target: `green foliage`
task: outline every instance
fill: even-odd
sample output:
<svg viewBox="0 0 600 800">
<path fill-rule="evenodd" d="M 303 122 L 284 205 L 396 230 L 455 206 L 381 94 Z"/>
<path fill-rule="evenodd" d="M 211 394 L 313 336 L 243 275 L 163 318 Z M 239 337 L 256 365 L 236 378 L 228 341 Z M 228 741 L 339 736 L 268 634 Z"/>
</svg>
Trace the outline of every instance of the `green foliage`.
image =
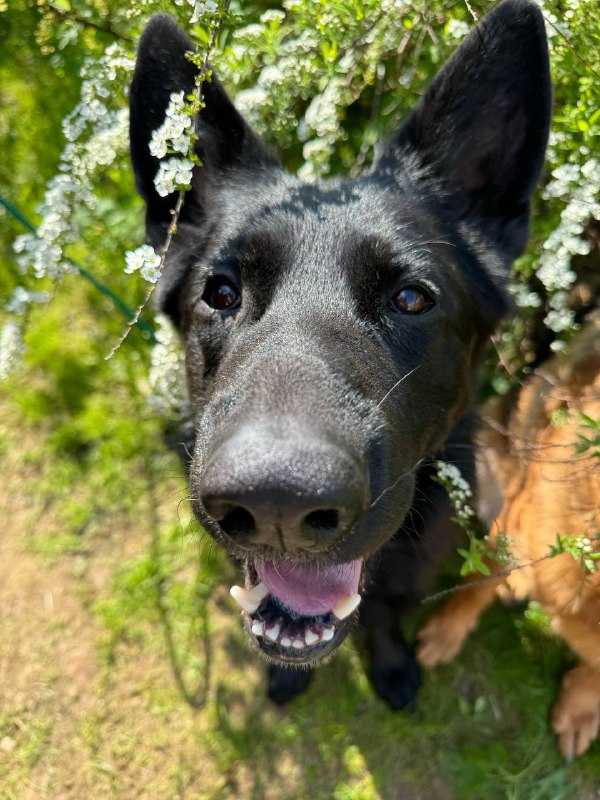
<svg viewBox="0 0 600 800">
<path fill-rule="evenodd" d="M 586 434 L 579 434 L 579 442 L 576 447 L 576 452 L 579 454 L 588 453 L 596 458 L 600 460 L 600 419 L 594 419 L 585 414 L 581 414 L 581 426 L 586 430 Z"/>
<path fill-rule="evenodd" d="M 550 546 L 549 557 L 552 558 L 564 553 L 568 553 L 579 563 L 582 570 L 582 574 L 591 573 L 598 569 L 598 563 L 600 560 L 600 552 L 595 552 L 594 543 L 600 541 L 600 533 L 596 533 L 583 536 L 579 535 L 575 536 L 566 533 L 561 535 L 557 533 L 556 544 Z"/>
</svg>

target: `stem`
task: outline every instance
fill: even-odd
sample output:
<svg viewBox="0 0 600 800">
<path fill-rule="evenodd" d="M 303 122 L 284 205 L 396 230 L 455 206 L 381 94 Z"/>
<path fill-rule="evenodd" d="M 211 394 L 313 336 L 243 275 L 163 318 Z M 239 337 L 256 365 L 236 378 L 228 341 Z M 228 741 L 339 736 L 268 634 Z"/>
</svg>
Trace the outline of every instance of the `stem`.
<svg viewBox="0 0 600 800">
<path fill-rule="evenodd" d="M 166 258 L 174 235 L 176 230 L 179 217 L 184 200 L 185 194 L 185 190 L 180 190 L 175 208 L 172 211 L 172 218 L 161 254 L 160 264 L 158 268 L 161 275 L 163 270 Z M 152 283 L 148 289 L 145 297 L 138 307 L 119 338 L 119 339 L 104 360 L 110 360 L 115 354 L 129 334 L 133 326 L 137 324 L 141 314 L 153 294 L 156 284 Z"/>
<path fill-rule="evenodd" d="M 52 5 L 42 6 L 41 13 L 49 12 L 63 19 L 79 24 L 83 26 L 111 36 L 120 40 L 132 43 L 134 39 L 117 31 L 108 23 L 101 23 L 82 17 L 70 10 L 60 9 Z"/>
<path fill-rule="evenodd" d="M 214 26 L 209 44 L 207 48 L 197 77 L 196 94 L 199 108 L 202 108 L 203 94 L 203 88 L 210 55 L 215 46 L 217 37 L 221 28 L 223 18 L 228 12 L 231 0 L 226 0 L 222 13 L 216 21 Z M 176 232 L 186 193 L 185 189 L 179 191 L 178 197 L 175 207 L 171 212 L 172 217 L 161 253 L 160 262 L 158 267 L 160 280 L 172 240 Z M 105 359 L 109 360 L 114 356 L 129 334 L 133 326 L 137 323 L 142 312 L 149 301 L 155 289 L 156 283 L 152 283 L 149 288 L 143 301 L 139 306 L 118 340 Z M 194 115 L 194 122 L 193 129 L 196 130 L 199 114 L 198 110 Z"/>
</svg>

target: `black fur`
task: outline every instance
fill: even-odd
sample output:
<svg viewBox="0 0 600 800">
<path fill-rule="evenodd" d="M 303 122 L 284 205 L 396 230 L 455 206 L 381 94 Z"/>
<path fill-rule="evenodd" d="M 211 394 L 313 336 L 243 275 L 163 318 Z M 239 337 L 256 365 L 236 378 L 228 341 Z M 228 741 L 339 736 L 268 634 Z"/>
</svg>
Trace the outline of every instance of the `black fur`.
<svg viewBox="0 0 600 800">
<path fill-rule="evenodd" d="M 531 194 L 541 169 L 548 132 L 551 98 L 546 41 L 541 13 L 532 0 L 505 0 L 463 41 L 397 135 L 383 147 L 373 167 L 355 180 L 334 179 L 307 186 L 284 171 L 232 106 L 216 76 L 205 86 L 206 106 L 200 115 L 198 151 L 204 165 L 196 172 L 158 291 L 159 302 L 179 326 L 186 355 L 196 437 L 190 480 L 195 513 L 206 529 L 234 556 L 246 561 L 288 558 L 321 564 L 367 558 L 366 592 L 359 612 L 371 658 L 371 678 L 378 693 L 394 708 L 410 704 L 419 683 L 418 671 L 398 628 L 398 616 L 423 594 L 454 538 L 447 498 L 432 478 L 431 460 L 438 456 L 454 462 L 471 475 L 472 383 L 483 344 L 510 307 L 503 288 L 512 261 L 523 251 L 527 237 Z M 169 17 L 157 16 L 143 33 L 131 94 L 131 148 L 138 189 L 146 201 L 148 240 L 161 245 L 175 198 L 159 198 L 152 184 L 159 162 L 147 152 L 151 133 L 161 124 L 170 92 L 193 87 L 194 68 L 184 56 L 192 43 Z M 215 274 L 241 290 L 241 306 L 222 313 L 206 305 L 206 284 Z M 302 690 L 309 679 L 277 666 L 271 670 L 271 694 L 279 703 Z M 423 314 L 403 314 L 391 306 L 402 287 L 419 286 L 435 303 Z M 329 521 L 307 527 L 310 513 L 335 510 Z"/>
</svg>

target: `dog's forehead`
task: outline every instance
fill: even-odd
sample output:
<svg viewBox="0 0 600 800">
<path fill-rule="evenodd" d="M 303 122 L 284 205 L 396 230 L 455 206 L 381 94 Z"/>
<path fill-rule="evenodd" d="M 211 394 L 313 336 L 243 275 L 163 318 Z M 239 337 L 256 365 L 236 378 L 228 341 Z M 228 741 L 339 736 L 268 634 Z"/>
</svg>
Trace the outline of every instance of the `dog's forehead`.
<svg viewBox="0 0 600 800">
<path fill-rule="evenodd" d="M 236 221 L 241 227 L 238 240 L 242 246 L 248 242 L 260 248 L 263 243 L 274 243 L 287 252 L 287 262 L 326 262 L 336 264 L 346 261 L 354 262 L 358 253 L 376 260 L 387 259 L 400 262 L 406 255 L 415 260 L 421 250 L 426 251 L 436 240 L 443 240 L 443 224 L 433 208 L 410 185 L 389 187 L 367 177 L 354 179 L 338 179 L 312 184 L 289 181 L 273 184 L 258 195 L 248 193 L 239 204 L 246 212 Z"/>
</svg>

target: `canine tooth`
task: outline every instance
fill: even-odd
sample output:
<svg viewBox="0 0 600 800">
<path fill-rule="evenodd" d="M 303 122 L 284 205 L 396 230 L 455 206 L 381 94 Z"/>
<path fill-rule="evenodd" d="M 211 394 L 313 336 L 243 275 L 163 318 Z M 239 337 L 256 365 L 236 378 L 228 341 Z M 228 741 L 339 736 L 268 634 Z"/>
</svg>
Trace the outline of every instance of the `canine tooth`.
<svg viewBox="0 0 600 800">
<path fill-rule="evenodd" d="M 292 646 L 293 648 L 300 649 L 304 648 L 305 644 L 302 640 L 297 639 L 293 641 Z"/>
<path fill-rule="evenodd" d="M 275 624 L 274 626 L 268 629 L 265 629 L 265 636 L 273 642 L 277 641 L 281 628 L 280 624 Z"/>
<path fill-rule="evenodd" d="M 288 637 L 282 637 L 280 644 L 284 647 L 290 647 L 292 644 L 292 640 Z"/>
<path fill-rule="evenodd" d="M 252 625 L 251 629 L 253 634 L 256 636 L 264 636 L 264 627 L 263 623 L 258 620 L 255 620 Z"/>
<path fill-rule="evenodd" d="M 305 641 L 307 646 L 310 646 L 316 643 L 320 638 L 317 634 L 310 630 L 306 630 L 305 635 Z"/>
<path fill-rule="evenodd" d="M 333 627 L 326 627 L 328 628 L 324 628 L 322 635 L 322 640 L 326 642 L 331 640 L 334 636 L 335 630 Z"/>
<path fill-rule="evenodd" d="M 347 597 L 340 601 L 333 609 L 333 613 L 339 620 L 343 620 L 349 616 L 357 607 L 361 601 L 361 596 L 357 593 Z"/>
<path fill-rule="evenodd" d="M 257 610 L 261 602 L 269 593 L 267 588 L 262 581 L 256 586 L 248 589 L 235 585 L 230 589 L 230 594 L 233 598 L 247 613 L 252 614 Z"/>
</svg>

